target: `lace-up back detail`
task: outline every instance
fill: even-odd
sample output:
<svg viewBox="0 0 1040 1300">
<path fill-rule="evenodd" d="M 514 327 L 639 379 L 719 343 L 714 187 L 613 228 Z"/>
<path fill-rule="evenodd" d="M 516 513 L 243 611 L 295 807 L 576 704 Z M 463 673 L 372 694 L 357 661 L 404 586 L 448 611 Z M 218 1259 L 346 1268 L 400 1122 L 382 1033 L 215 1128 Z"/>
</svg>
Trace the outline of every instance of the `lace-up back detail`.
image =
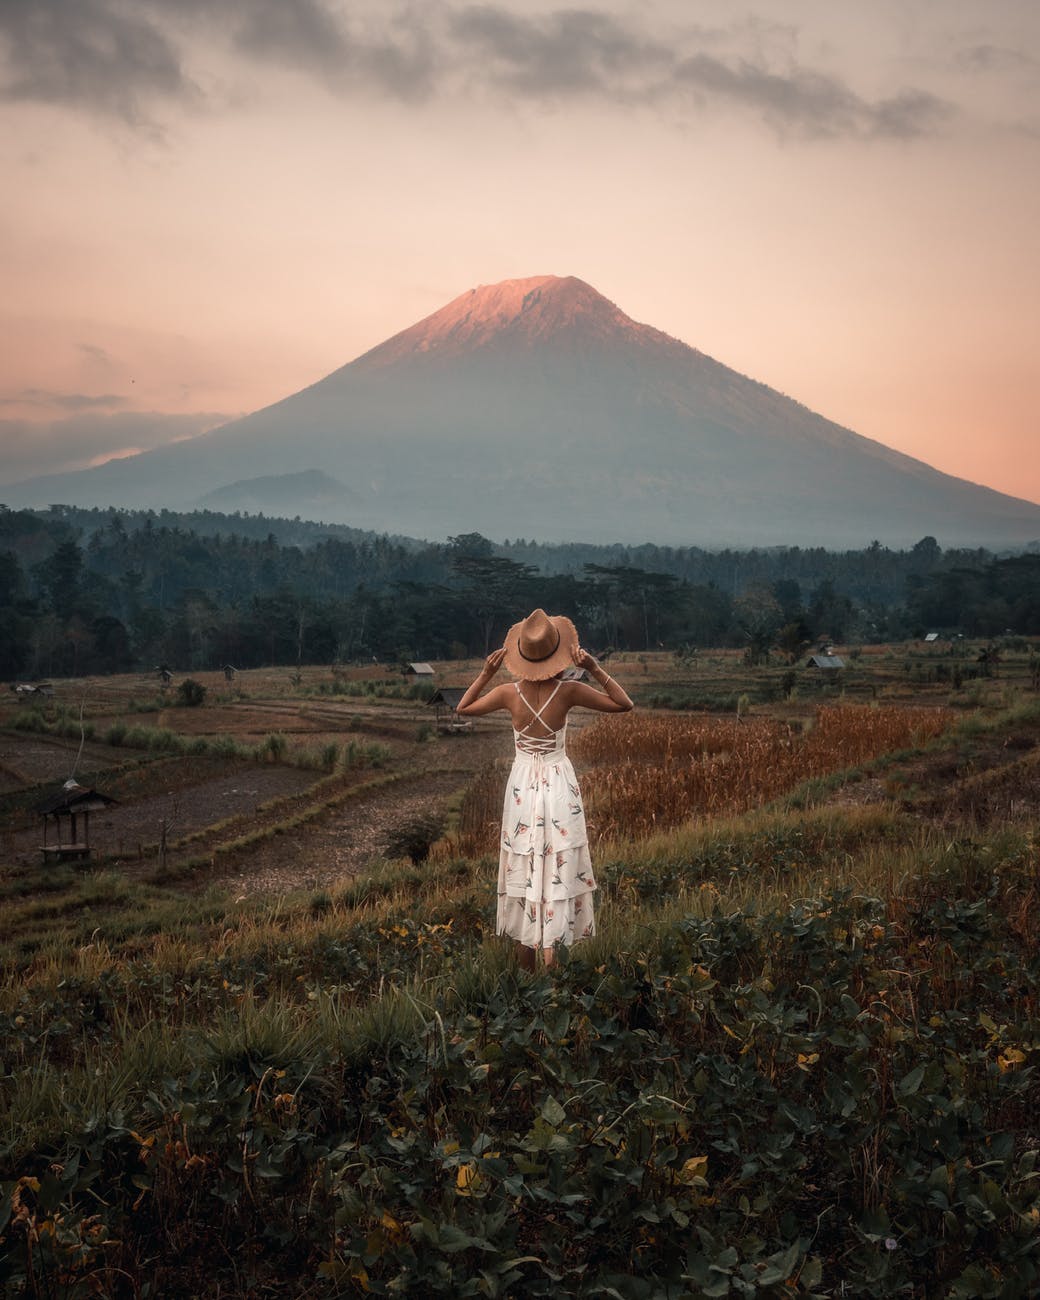
<svg viewBox="0 0 1040 1300">
<path fill-rule="evenodd" d="M 532 714 L 531 720 L 521 729 L 513 728 L 515 748 L 518 754 L 544 760 L 564 753 L 566 729 L 566 718 L 560 730 L 553 731 L 541 716 L 563 684 L 559 682 L 539 710 L 533 707 L 520 690 L 519 683 L 513 683 L 518 695 Z M 535 723 L 540 724 L 549 733 L 542 735 L 530 735 L 530 729 Z"/>
</svg>

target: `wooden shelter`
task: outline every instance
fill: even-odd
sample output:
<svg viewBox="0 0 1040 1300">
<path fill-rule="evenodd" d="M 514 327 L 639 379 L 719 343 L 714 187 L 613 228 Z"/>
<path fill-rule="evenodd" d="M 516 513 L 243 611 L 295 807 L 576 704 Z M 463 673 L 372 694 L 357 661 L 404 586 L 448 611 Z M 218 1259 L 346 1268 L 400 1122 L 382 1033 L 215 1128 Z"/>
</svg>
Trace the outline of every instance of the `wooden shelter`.
<svg viewBox="0 0 1040 1300">
<path fill-rule="evenodd" d="M 429 706 L 435 709 L 436 723 L 437 729 L 452 732 L 468 731 L 473 728 L 474 718 L 460 716 L 456 711 L 457 707 L 464 695 L 466 688 L 458 687 L 440 687 L 429 701 Z"/>
<path fill-rule="evenodd" d="M 90 859 L 89 823 L 90 813 L 104 810 L 115 804 L 116 800 L 93 789 L 84 787 L 70 778 L 59 792 L 38 806 L 37 811 L 43 820 L 43 842 L 41 849 L 44 861 L 86 861 Z M 53 843 L 49 841 L 48 833 L 52 820 L 55 827 L 56 839 Z"/>
<path fill-rule="evenodd" d="M 409 662 L 404 670 L 405 676 L 412 676 L 420 679 L 427 680 L 432 679 L 435 675 L 435 671 L 431 665 L 427 662 Z"/>
<path fill-rule="evenodd" d="M 837 672 L 845 667 L 844 661 L 839 655 L 817 653 L 810 656 L 806 664 L 806 668 L 815 668 L 827 672 Z"/>
</svg>

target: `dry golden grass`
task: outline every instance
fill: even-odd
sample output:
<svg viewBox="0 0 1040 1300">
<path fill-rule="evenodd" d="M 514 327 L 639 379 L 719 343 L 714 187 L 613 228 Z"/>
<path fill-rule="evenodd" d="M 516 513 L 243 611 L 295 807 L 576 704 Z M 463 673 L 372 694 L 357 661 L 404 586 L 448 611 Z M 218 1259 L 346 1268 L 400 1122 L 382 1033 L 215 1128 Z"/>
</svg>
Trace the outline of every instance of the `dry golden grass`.
<svg viewBox="0 0 1040 1300">
<path fill-rule="evenodd" d="M 804 782 L 934 738 L 951 723 L 949 711 L 935 708 L 881 708 L 846 706 L 820 706 L 808 731 L 771 719 L 728 720 L 675 716 L 606 717 L 584 731 L 575 744 L 576 755 L 596 763 L 583 779 L 587 813 L 598 837 L 625 838 L 644 836 L 695 817 L 736 813 L 763 803 Z"/>
</svg>

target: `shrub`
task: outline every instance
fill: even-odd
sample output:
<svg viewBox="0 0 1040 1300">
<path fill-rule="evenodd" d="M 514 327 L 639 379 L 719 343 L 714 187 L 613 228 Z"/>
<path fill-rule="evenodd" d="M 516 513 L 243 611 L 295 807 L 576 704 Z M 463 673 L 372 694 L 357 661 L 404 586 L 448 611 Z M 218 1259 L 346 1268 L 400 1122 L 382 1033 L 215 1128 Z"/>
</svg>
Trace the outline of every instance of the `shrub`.
<svg viewBox="0 0 1040 1300">
<path fill-rule="evenodd" d="M 340 770 L 346 771 L 354 768 L 372 767 L 377 768 L 383 766 L 390 755 L 390 751 L 388 747 L 377 742 L 365 743 L 352 740 L 343 749 L 340 764 Z"/>
<path fill-rule="evenodd" d="M 197 707 L 203 705 L 208 689 L 202 684 L 191 678 L 187 678 L 179 684 L 176 693 L 176 702 L 179 706 L 188 707 Z"/>
<path fill-rule="evenodd" d="M 389 830 L 385 842 L 386 854 L 391 858 L 407 857 L 414 864 L 420 864 L 428 858 L 432 845 L 440 836 L 444 827 L 444 816 L 439 813 L 427 811 L 401 822 Z"/>
<path fill-rule="evenodd" d="M 273 732 L 267 735 L 258 750 L 258 755 L 260 759 L 268 758 L 276 762 L 281 760 L 285 757 L 288 747 L 287 737 L 283 733 Z"/>
</svg>

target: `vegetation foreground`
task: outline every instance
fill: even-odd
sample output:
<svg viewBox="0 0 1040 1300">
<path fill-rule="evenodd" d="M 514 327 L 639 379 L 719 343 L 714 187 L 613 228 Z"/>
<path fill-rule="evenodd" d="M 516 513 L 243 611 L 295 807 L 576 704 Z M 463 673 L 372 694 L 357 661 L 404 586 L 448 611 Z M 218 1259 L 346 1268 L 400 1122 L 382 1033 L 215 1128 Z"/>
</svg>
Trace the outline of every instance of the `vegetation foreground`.
<svg viewBox="0 0 1040 1300">
<path fill-rule="evenodd" d="M 337 890 L 266 902 L 204 893 L 172 903 L 156 886 L 129 886 L 112 871 L 80 879 L 77 898 L 95 901 L 99 923 L 90 940 L 63 919 L 60 897 L 37 913 L 52 939 L 8 965 L 0 1001 L 0 1280 L 6 1293 L 53 1297 L 417 1295 L 670 1298 L 709 1296 L 1029 1296 L 1040 1293 L 1039 1063 L 1040 909 L 1034 817 L 930 817 L 921 771 L 951 756 L 980 809 L 979 747 L 1014 748 L 1020 756 L 985 788 L 1016 779 L 1007 807 L 1034 807 L 1040 713 L 1035 703 L 902 749 L 862 753 L 904 798 L 869 804 L 829 801 L 819 774 L 750 812 L 721 808 L 715 820 L 599 847 L 600 932 L 547 973 L 524 975 L 491 933 L 493 864 L 487 857 L 443 855 L 418 868 L 389 862 Z M 593 753 L 608 742 L 590 731 L 582 740 Z"/>
</svg>

